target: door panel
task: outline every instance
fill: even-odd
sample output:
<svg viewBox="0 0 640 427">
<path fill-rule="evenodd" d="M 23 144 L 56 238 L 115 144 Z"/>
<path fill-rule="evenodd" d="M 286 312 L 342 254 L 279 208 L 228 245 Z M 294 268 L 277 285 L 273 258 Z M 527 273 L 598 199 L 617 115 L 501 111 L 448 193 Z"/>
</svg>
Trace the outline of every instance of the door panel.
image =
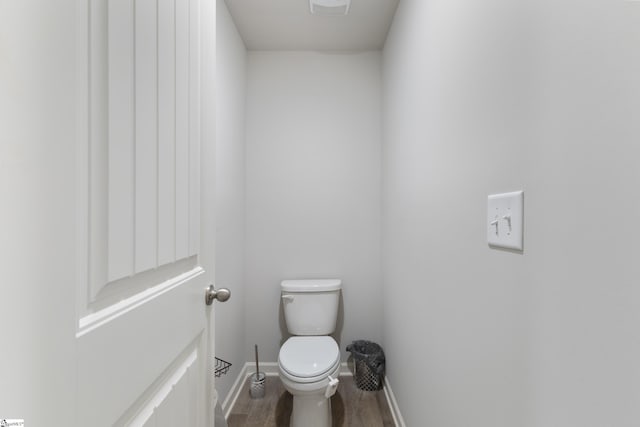
<svg viewBox="0 0 640 427">
<path fill-rule="evenodd" d="M 134 94 L 135 112 L 135 160 L 134 164 L 135 178 L 134 192 L 135 196 L 134 225 L 135 235 L 134 239 L 135 257 L 134 273 L 140 273 L 159 266 L 158 259 L 158 221 L 159 213 L 158 198 L 159 186 L 158 143 L 159 131 L 158 76 L 160 72 L 158 61 L 158 52 L 160 48 L 157 36 L 169 32 L 169 28 L 159 26 L 156 0 L 135 0 L 134 43 L 135 90 Z M 109 173 L 118 174 L 117 170 Z"/>
<path fill-rule="evenodd" d="M 153 391 L 146 391 L 174 365 L 180 364 L 181 355 L 187 352 L 195 357 L 196 367 L 206 363 L 206 338 L 203 328 L 206 318 L 203 308 L 201 286 L 189 286 L 199 281 L 197 276 L 188 276 L 160 294 L 152 294 L 147 301 L 142 301 L 92 327 L 87 328 L 78 338 L 78 391 L 79 425 L 95 426 L 112 425 L 126 413 L 135 413 L 143 408 L 140 404 L 153 397 Z"/>
<path fill-rule="evenodd" d="M 91 24 L 88 29 L 89 37 L 88 55 L 92 61 L 88 71 L 91 88 L 88 101 L 91 113 L 89 152 L 96 153 L 89 165 L 91 180 L 89 192 L 91 233 L 89 237 L 91 280 L 90 302 L 96 303 L 108 287 L 115 285 L 126 295 L 128 287 L 136 290 L 137 275 L 197 256 L 199 252 L 200 224 L 200 131 L 199 44 L 198 1 L 112 0 L 91 1 Z M 178 266 L 167 270 L 166 279 L 185 271 Z"/>
<path fill-rule="evenodd" d="M 110 0 L 104 3 L 105 9 L 92 8 L 92 12 L 105 20 L 104 29 L 90 29 L 90 38 L 97 41 L 106 38 L 108 51 L 104 51 L 97 44 L 91 47 L 91 56 L 105 55 L 103 62 L 108 65 L 106 93 L 90 93 L 91 106 L 107 103 L 106 116 L 98 118 L 107 122 L 107 134 L 99 140 L 91 141 L 91 150 L 106 151 L 109 157 L 96 159 L 100 163 L 107 162 L 100 168 L 106 175 L 108 193 L 104 194 L 96 188 L 92 188 L 91 197 L 108 197 L 103 204 L 107 206 L 107 235 L 104 241 L 107 245 L 107 257 L 94 261 L 101 262 L 107 261 L 107 278 L 93 284 L 95 294 L 109 282 L 131 275 L 134 271 L 135 249 L 135 187 L 131 185 L 135 180 L 135 153 L 136 107 L 134 87 L 135 70 L 134 65 L 134 24 L 135 20 L 131 0 Z M 90 79 L 99 77 L 92 67 Z M 96 236 L 95 242 L 104 242 Z M 93 2 L 92 5 L 98 6 L 101 2 Z M 97 122 L 90 125 L 101 125 Z"/>
<path fill-rule="evenodd" d="M 80 72 L 78 141 L 79 177 L 78 191 L 79 259 L 77 298 L 78 426 L 168 425 L 203 426 L 208 424 L 208 409 L 205 403 L 210 383 L 210 316 L 204 304 L 204 288 L 212 281 L 213 267 L 200 249 L 201 233 L 214 228 L 201 226 L 201 197 L 213 187 L 201 183 L 201 90 L 201 0 L 79 0 L 78 68 Z M 201 237 L 212 241 L 212 234 Z"/>
<path fill-rule="evenodd" d="M 176 260 L 176 230 L 183 230 L 187 227 L 176 228 L 176 163 L 176 120 L 178 113 L 176 99 L 176 47 L 177 17 L 174 12 L 177 5 L 174 0 L 158 0 L 158 27 L 167 29 L 158 33 L 158 127 L 159 131 L 158 142 L 158 264 L 162 265 L 170 263 Z M 179 186 L 182 192 L 187 187 L 186 183 Z M 188 142 L 188 135 L 180 135 Z M 188 6 L 187 2 L 177 2 Z M 181 34 L 186 31 L 180 30 Z"/>
</svg>

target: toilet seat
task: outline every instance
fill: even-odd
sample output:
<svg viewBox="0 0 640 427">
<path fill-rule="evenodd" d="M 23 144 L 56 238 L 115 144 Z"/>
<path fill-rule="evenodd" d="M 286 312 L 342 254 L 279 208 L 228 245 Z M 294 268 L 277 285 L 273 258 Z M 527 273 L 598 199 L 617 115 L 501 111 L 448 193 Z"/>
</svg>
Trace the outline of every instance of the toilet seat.
<svg viewBox="0 0 640 427">
<path fill-rule="evenodd" d="M 340 363 L 340 352 L 336 342 L 331 337 L 325 336 L 296 336 L 288 339 L 280 349 L 278 361 L 281 373 L 292 381 L 300 383 L 310 383 L 326 379 L 327 374 L 335 370 Z"/>
</svg>

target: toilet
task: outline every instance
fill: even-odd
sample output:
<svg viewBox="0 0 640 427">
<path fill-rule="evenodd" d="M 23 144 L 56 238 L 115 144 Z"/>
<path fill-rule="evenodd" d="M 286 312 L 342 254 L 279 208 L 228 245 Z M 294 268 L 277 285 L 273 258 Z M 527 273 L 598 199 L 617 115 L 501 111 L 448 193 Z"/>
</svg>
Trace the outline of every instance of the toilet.
<svg viewBox="0 0 640 427">
<path fill-rule="evenodd" d="M 340 370 L 340 352 L 336 341 L 328 335 L 335 330 L 338 313 L 339 297 L 342 284 L 340 279 L 316 279 L 312 280 L 286 280 L 281 282 L 281 295 L 287 329 L 293 335 L 281 347 L 278 358 L 279 375 L 284 386 L 293 396 L 293 408 L 290 423 L 290 427 L 331 427 L 331 407 L 330 398 L 336 392 L 339 381 L 338 377 Z"/>
</svg>

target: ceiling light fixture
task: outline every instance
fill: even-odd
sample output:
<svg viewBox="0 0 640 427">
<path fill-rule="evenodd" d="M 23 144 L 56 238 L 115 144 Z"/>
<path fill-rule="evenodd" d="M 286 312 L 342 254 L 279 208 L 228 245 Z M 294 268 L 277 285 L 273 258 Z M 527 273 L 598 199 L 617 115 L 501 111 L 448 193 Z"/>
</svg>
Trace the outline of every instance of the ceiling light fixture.
<svg viewBox="0 0 640 427">
<path fill-rule="evenodd" d="M 347 15 L 349 11 L 351 0 L 309 0 L 310 8 L 310 13 L 317 15 Z"/>
</svg>

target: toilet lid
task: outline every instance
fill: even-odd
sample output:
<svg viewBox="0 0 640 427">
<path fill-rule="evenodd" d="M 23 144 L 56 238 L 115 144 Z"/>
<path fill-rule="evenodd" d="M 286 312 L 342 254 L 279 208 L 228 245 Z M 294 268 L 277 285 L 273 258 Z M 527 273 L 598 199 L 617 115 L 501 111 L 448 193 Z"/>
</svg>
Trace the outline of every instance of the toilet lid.
<svg viewBox="0 0 640 427">
<path fill-rule="evenodd" d="M 281 368 L 289 374 L 295 377 L 306 378 L 317 377 L 331 370 L 339 362 L 340 354 L 337 344 L 331 337 L 325 336 L 311 336 L 309 337 L 292 337 L 287 340 L 281 348 L 279 354 L 279 363 Z"/>
</svg>

